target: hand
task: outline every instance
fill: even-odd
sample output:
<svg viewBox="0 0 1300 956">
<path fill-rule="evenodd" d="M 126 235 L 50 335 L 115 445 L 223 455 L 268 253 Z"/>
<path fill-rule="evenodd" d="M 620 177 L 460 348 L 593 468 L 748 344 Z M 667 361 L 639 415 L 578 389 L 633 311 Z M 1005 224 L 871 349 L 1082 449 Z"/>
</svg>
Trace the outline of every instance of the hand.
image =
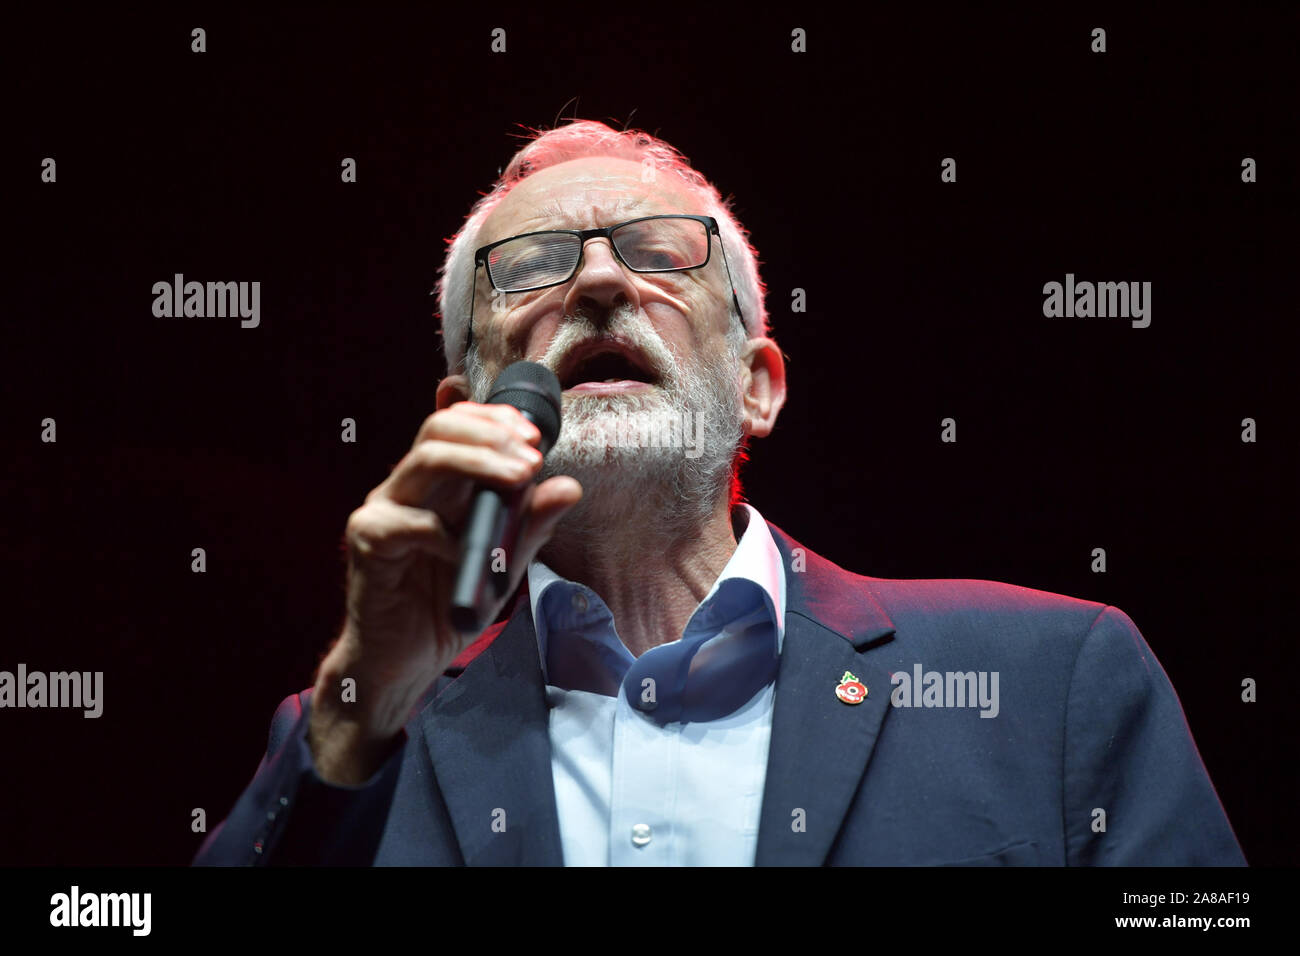
<svg viewBox="0 0 1300 956">
<path fill-rule="evenodd" d="M 410 451 L 348 520 L 346 534 L 348 555 L 347 614 L 343 632 L 321 665 L 315 689 L 309 739 L 319 775 L 336 783 L 363 783 L 382 764 L 417 700 L 477 635 L 458 633 L 450 621 L 449 606 L 460 553 L 459 533 L 477 484 L 523 493 L 524 525 L 509 568 L 506 595 L 514 592 L 528 564 L 550 537 L 563 514 L 581 499 L 582 489 L 575 479 L 560 475 L 528 488 L 542 465 L 539 430 L 510 405 L 460 402 L 427 417 Z M 355 702 L 342 701 L 342 680 L 355 680 Z M 490 619 L 499 614 L 504 598 L 491 611 Z"/>
</svg>

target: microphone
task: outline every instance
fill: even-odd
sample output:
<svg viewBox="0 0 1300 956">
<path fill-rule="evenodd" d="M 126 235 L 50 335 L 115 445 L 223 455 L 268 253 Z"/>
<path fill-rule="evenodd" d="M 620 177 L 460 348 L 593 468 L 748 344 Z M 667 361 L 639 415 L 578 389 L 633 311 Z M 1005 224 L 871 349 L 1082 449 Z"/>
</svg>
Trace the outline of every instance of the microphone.
<svg viewBox="0 0 1300 956">
<path fill-rule="evenodd" d="M 490 607 L 504 597 L 509 578 L 508 570 L 521 525 L 519 510 L 523 492 L 504 492 L 481 485 L 474 495 L 462 537 L 462 554 L 453 592 L 450 614 L 453 625 L 461 632 L 479 634 L 490 622 L 486 619 Z M 555 373 L 539 363 L 521 361 L 509 365 L 496 379 L 486 403 L 512 405 L 542 432 L 538 450 L 545 456 L 558 437 L 561 425 L 561 385 Z"/>
</svg>

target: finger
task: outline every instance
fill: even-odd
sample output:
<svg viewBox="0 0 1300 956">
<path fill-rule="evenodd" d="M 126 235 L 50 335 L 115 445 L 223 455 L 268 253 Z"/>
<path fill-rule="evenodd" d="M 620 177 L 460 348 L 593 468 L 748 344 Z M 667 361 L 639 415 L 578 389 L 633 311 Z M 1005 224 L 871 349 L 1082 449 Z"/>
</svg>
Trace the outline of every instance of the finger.
<svg viewBox="0 0 1300 956">
<path fill-rule="evenodd" d="M 575 478 L 565 475 L 559 475 L 540 482 L 534 492 L 529 512 L 530 518 L 535 517 L 538 521 L 549 520 L 553 511 L 566 511 L 580 501 L 583 495 L 583 488 Z"/>
<path fill-rule="evenodd" d="M 531 499 L 517 549 L 520 564 L 527 566 L 553 534 L 560 521 L 582 498 L 583 490 L 579 482 L 570 476 L 555 476 L 537 485 Z"/>
<path fill-rule="evenodd" d="M 459 402 L 427 417 L 419 430 L 414 444 L 430 439 L 447 438 L 448 434 L 441 430 L 446 423 L 453 423 L 463 430 L 475 422 L 487 423 L 509 432 L 512 437 L 534 445 L 540 438 L 540 431 L 515 407 L 503 404 L 483 404 L 468 402 Z"/>
<path fill-rule="evenodd" d="M 427 441 L 445 441 L 490 447 L 506 453 L 517 447 L 531 446 L 529 440 L 537 430 L 523 421 L 531 431 L 516 428 L 493 417 L 484 416 L 468 410 L 449 409 L 427 418 L 412 449 Z"/>
<path fill-rule="evenodd" d="M 394 469 L 387 480 L 372 492 L 373 497 L 386 498 L 400 504 L 435 507 L 434 499 L 445 498 L 444 507 L 466 498 L 474 483 L 479 482 L 506 490 L 519 487 L 531 479 L 541 467 L 542 456 L 536 449 L 523 445 L 513 446 L 509 454 L 487 447 L 435 440 L 425 442 L 410 451 Z"/>
<path fill-rule="evenodd" d="M 459 545 L 436 513 L 427 509 L 412 507 L 384 499 L 379 499 L 362 506 L 349 517 L 345 538 L 351 552 L 363 559 L 396 560 L 415 552 L 425 553 L 450 561 L 458 560 Z"/>
</svg>

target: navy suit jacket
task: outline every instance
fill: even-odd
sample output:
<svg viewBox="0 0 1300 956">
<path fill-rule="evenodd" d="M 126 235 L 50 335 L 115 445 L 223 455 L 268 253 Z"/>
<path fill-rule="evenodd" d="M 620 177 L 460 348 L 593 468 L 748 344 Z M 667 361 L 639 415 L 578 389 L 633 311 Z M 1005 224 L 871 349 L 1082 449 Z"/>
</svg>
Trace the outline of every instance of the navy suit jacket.
<svg viewBox="0 0 1300 956">
<path fill-rule="evenodd" d="M 756 856 L 758 865 L 1238 865 L 1246 863 L 1165 674 L 1131 619 L 1114 607 L 994 582 L 963 580 L 888 580 L 854 575 L 819 557 L 770 525 L 787 570 L 787 607 Z M 389 761 L 361 787 L 332 786 L 316 776 L 306 740 L 311 690 L 286 698 L 273 717 L 267 754 L 228 818 L 205 840 L 195 864 L 560 865 L 563 861 L 552 774 L 547 707 L 535 633 L 526 596 L 430 688 Z M 998 672 L 998 716 L 982 718 L 978 707 L 896 707 L 892 674 L 912 675 L 918 663 L 925 672 Z M 861 704 L 845 704 L 834 691 L 847 670 L 868 688 Z"/>
</svg>

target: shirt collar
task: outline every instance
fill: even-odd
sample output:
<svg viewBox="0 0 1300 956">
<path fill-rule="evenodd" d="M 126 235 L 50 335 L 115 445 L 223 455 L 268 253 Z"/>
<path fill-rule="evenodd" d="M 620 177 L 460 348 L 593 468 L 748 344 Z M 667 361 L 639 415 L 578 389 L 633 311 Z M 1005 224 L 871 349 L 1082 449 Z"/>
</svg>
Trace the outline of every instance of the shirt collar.
<svg viewBox="0 0 1300 956">
<path fill-rule="evenodd" d="M 787 589 L 783 561 L 765 520 L 753 506 L 741 503 L 736 518 L 747 522 L 734 552 L 710 590 L 690 618 L 682 637 L 643 654 L 639 663 L 617 637 L 610 610 L 596 592 L 582 584 L 564 579 L 538 559 L 530 563 L 527 574 L 530 605 L 544 678 L 551 685 L 617 695 L 619 688 L 643 671 L 656 675 L 656 688 L 663 683 L 658 677 L 677 672 L 697 685 L 687 697 L 715 681 L 723 671 L 745 670 L 754 681 L 769 671 L 783 644 Z M 662 689 L 663 714 L 677 714 L 683 687 Z"/>
</svg>

